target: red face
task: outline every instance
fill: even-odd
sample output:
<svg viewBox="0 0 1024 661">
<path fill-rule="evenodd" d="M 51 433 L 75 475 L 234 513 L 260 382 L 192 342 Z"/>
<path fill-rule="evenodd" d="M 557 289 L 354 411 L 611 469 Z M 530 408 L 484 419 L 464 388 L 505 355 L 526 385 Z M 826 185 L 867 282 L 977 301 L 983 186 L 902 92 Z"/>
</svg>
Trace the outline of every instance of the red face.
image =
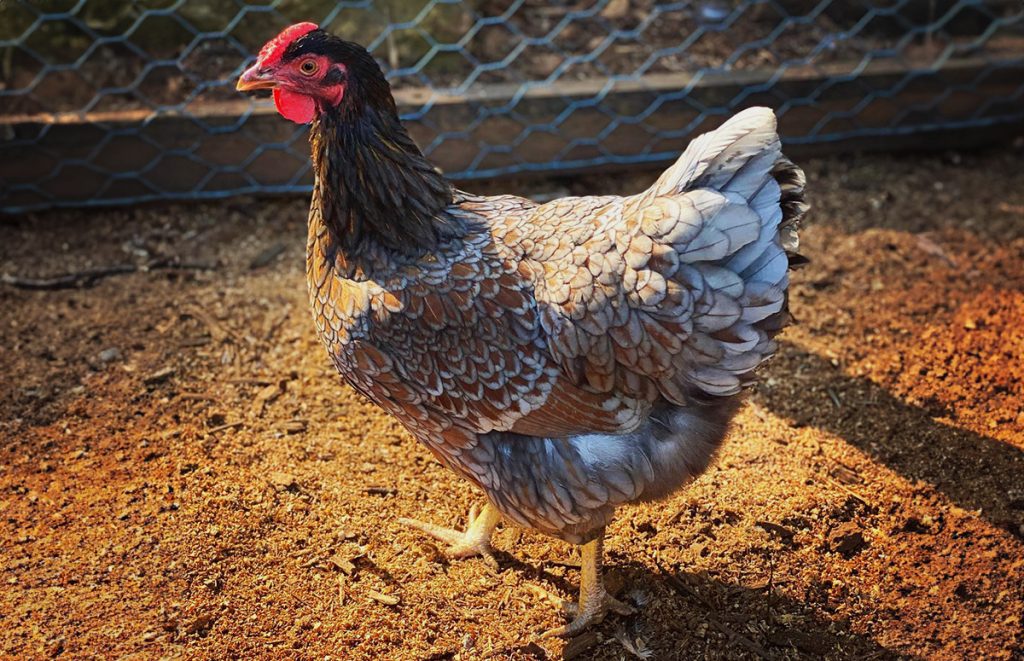
<svg viewBox="0 0 1024 661">
<path fill-rule="evenodd" d="M 320 54 L 301 54 L 286 58 L 288 47 L 295 41 L 318 27 L 313 23 L 300 23 L 289 27 L 262 48 L 255 64 L 245 71 L 236 84 L 237 90 L 273 89 L 275 103 L 278 110 L 284 117 L 297 123 L 309 123 L 314 119 L 319 108 L 339 105 L 344 96 L 347 73 L 345 65 L 335 62 Z"/>
</svg>

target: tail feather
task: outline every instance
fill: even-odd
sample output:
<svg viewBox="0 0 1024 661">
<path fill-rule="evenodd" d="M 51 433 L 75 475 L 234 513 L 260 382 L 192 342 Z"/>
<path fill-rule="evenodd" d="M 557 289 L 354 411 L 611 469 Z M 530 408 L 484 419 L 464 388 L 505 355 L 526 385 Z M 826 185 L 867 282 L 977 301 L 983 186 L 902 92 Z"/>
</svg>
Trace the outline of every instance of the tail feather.
<svg viewBox="0 0 1024 661">
<path fill-rule="evenodd" d="M 798 235 L 799 223 L 809 208 L 804 196 L 804 190 L 806 182 L 804 171 L 784 156 L 780 156 L 771 172 L 780 188 L 780 195 L 779 206 L 782 211 L 782 221 L 780 225 L 780 234 L 783 247 L 790 256 L 791 266 L 795 256 L 800 263 L 806 263 L 806 259 L 795 252 L 799 249 L 799 239 Z"/>
<path fill-rule="evenodd" d="M 696 138 L 673 166 L 664 172 L 649 192 L 653 199 L 662 196 L 689 196 L 713 193 L 724 195 L 731 203 L 707 221 L 695 238 L 698 245 L 706 234 L 713 235 L 732 225 L 746 214 L 754 218 L 753 235 L 739 236 L 723 254 L 714 254 L 715 259 L 697 265 L 683 252 L 679 256 L 702 272 L 707 286 L 715 292 L 714 300 L 735 296 L 742 314 L 709 337 L 727 350 L 723 356 L 692 371 L 689 377 L 705 392 L 717 394 L 733 393 L 739 384 L 749 382 L 753 368 L 773 353 L 776 345 L 772 338 L 788 322 L 788 270 L 803 260 L 797 253 L 799 223 L 808 207 L 804 199 L 804 172 L 782 154 L 775 115 L 768 108 L 751 108 L 734 116 L 715 131 Z M 744 289 L 739 295 L 718 285 L 728 279 L 709 276 L 724 271 L 736 274 Z M 706 311 L 699 306 L 694 328 L 708 332 L 699 314 Z"/>
<path fill-rule="evenodd" d="M 676 194 L 700 188 L 709 188 L 725 192 L 736 192 L 748 199 L 759 187 L 758 183 L 781 155 L 781 147 L 776 130 L 777 124 L 774 112 L 767 108 L 755 107 L 736 114 L 716 130 L 702 135 L 693 140 L 674 165 L 665 171 L 653 187 L 656 195 Z"/>
<path fill-rule="evenodd" d="M 716 130 L 695 138 L 674 165 L 664 172 L 648 193 L 653 197 L 682 193 L 699 189 L 708 189 L 741 195 L 761 217 L 766 229 L 778 230 L 784 251 L 795 253 L 799 246 L 797 234 L 799 222 L 809 208 L 804 199 L 805 177 L 803 171 L 781 153 L 781 145 L 777 132 L 777 120 L 773 111 L 763 107 L 753 107 L 736 114 Z M 751 249 L 744 258 L 736 258 L 737 264 L 750 259 Z"/>
</svg>

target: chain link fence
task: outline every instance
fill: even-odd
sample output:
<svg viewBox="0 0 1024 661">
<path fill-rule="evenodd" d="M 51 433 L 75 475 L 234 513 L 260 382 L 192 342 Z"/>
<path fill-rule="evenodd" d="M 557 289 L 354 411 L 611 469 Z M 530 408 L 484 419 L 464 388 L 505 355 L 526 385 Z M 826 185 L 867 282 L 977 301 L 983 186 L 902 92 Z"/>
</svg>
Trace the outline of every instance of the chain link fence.
<svg viewBox="0 0 1024 661">
<path fill-rule="evenodd" d="M 425 152 L 454 179 L 468 179 L 537 171 L 564 172 L 671 160 L 696 133 L 712 128 L 737 109 L 761 103 L 777 109 L 786 143 L 864 145 L 900 136 L 1024 122 L 1024 5 L 1021 0 L 694 0 L 666 3 L 648 1 L 426 0 L 253 0 L 0 0 L 0 209 L 15 212 L 58 206 L 133 203 L 157 199 L 202 199 L 238 194 L 308 191 L 311 179 L 305 130 L 278 118 L 269 102 L 236 94 L 234 81 L 262 44 L 289 23 L 311 20 L 330 31 L 366 45 L 386 68 L 406 123 Z"/>
</svg>

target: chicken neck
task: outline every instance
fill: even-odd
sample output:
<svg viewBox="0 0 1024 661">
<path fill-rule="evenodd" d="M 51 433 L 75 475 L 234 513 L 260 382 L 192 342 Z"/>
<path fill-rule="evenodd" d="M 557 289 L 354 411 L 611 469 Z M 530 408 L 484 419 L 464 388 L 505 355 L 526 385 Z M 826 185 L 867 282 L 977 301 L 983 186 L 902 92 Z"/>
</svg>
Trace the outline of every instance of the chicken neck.
<svg viewBox="0 0 1024 661">
<path fill-rule="evenodd" d="M 356 268 L 361 256 L 389 252 L 399 257 L 413 258 L 435 250 L 446 241 L 463 235 L 466 229 L 463 221 L 448 211 L 453 199 L 454 189 L 423 155 L 402 125 L 391 101 L 391 108 L 379 108 L 369 105 L 325 109 L 312 125 L 311 138 L 315 184 L 314 204 L 320 204 L 321 217 L 344 260 Z"/>
</svg>

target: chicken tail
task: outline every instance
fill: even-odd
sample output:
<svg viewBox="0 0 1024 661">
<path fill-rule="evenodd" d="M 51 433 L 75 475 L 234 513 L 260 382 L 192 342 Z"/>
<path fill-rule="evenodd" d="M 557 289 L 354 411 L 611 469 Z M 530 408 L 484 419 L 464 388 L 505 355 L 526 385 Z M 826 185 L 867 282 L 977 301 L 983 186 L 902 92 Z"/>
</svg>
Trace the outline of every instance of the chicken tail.
<svg viewBox="0 0 1024 661">
<path fill-rule="evenodd" d="M 798 252 L 799 246 L 799 238 L 798 233 L 801 220 L 809 208 L 804 196 L 805 176 L 803 170 L 781 154 L 772 171 L 772 175 L 780 188 L 780 207 L 783 215 L 779 225 L 780 239 L 789 259 L 789 267 L 794 268 L 807 264 L 809 260 Z"/>
<path fill-rule="evenodd" d="M 666 170 L 648 192 L 650 198 L 681 193 L 701 188 L 707 188 L 725 193 L 736 193 L 749 200 L 765 221 L 769 220 L 776 208 L 782 213 L 774 222 L 766 223 L 779 232 L 783 248 L 794 255 L 799 247 L 797 233 L 799 222 L 809 208 L 804 199 L 805 176 L 802 170 L 782 154 L 775 113 L 770 108 L 753 107 L 736 114 L 716 130 L 702 135 L 693 140 L 674 165 Z M 768 173 L 778 186 L 778 199 L 774 190 L 765 188 Z"/>
<path fill-rule="evenodd" d="M 696 298 L 694 333 L 689 336 L 683 354 L 691 354 L 687 360 L 694 365 L 688 378 L 705 392 L 717 395 L 731 394 L 752 378 L 753 368 L 775 352 L 774 336 L 788 323 L 788 269 L 806 261 L 799 254 L 798 224 L 808 208 L 804 198 L 804 172 L 782 154 L 775 114 L 768 108 L 750 108 L 732 117 L 718 129 L 694 139 L 682 155 L 638 201 L 641 208 L 662 198 L 687 199 L 701 216 L 685 246 L 674 244 L 681 260 L 701 274 L 690 283 Z"/>
</svg>

